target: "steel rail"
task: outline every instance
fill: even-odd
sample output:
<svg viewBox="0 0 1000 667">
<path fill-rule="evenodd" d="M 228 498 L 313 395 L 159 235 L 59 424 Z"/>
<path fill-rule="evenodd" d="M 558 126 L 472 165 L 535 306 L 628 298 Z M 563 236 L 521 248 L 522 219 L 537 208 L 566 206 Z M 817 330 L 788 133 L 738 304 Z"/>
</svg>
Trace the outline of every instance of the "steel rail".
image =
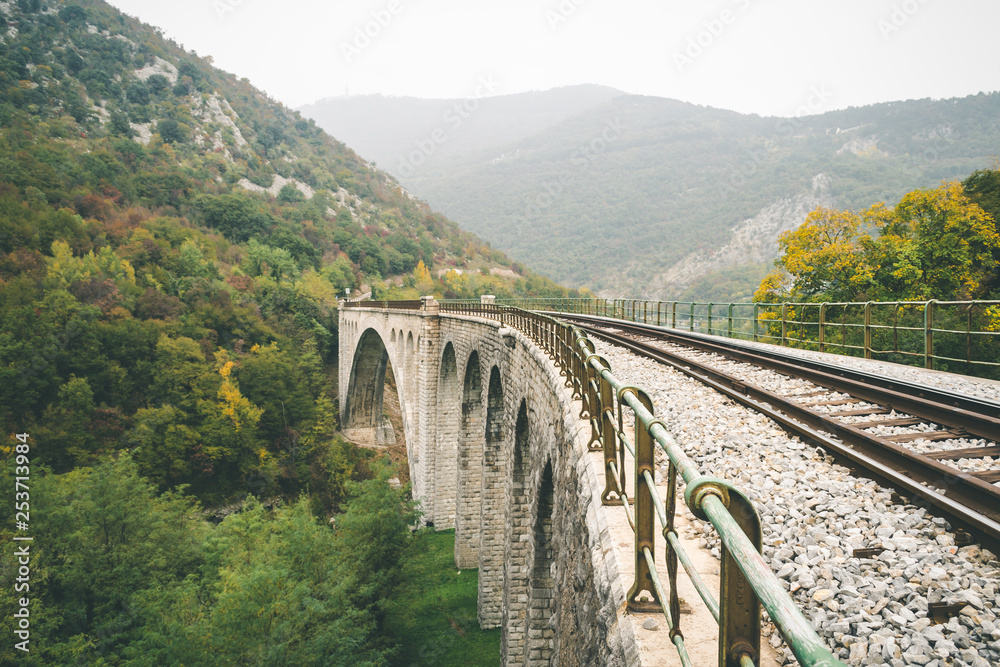
<svg viewBox="0 0 1000 667">
<path fill-rule="evenodd" d="M 961 428 L 973 435 L 993 441 L 1000 441 L 1000 403 L 983 398 L 970 396 L 892 378 L 781 352 L 746 346 L 727 339 L 607 318 L 561 313 L 557 317 L 571 321 L 589 323 L 601 323 L 620 329 L 646 334 L 682 345 L 729 357 L 780 372 L 786 372 L 834 390 L 839 391 L 904 412 L 917 415 L 952 428 Z"/>
<path fill-rule="evenodd" d="M 1000 489 L 972 474 L 964 473 L 929 456 L 917 454 L 903 447 L 783 397 L 681 356 L 672 354 L 655 347 L 598 329 L 585 324 L 582 328 L 590 334 L 654 359 L 699 381 L 776 421 L 787 429 L 869 471 L 905 493 L 917 496 L 925 502 L 957 520 L 991 544 L 1000 544 Z"/>
</svg>

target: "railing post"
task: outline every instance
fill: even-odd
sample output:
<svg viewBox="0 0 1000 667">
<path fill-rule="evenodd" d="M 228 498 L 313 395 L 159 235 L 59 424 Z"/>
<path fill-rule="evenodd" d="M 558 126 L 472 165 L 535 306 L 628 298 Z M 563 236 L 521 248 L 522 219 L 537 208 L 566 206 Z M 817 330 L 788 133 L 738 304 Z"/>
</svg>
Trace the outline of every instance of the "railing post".
<svg viewBox="0 0 1000 667">
<path fill-rule="evenodd" d="M 760 602 L 753 588 L 733 557 L 723 545 L 721 549 L 720 620 L 719 664 L 728 667 L 740 667 L 740 656 L 746 654 L 757 664 L 760 656 L 760 627 L 761 623 Z M 759 518 L 750 500 L 734 488 L 730 488 L 728 510 L 759 554 L 762 549 L 762 532 Z"/>
<path fill-rule="evenodd" d="M 786 346 L 787 330 L 787 314 L 788 306 L 787 302 L 782 303 L 782 312 L 781 335 L 780 346 Z"/>
<path fill-rule="evenodd" d="M 974 302 L 970 302 L 968 306 L 968 314 L 966 338 L 967 354 L 966 360 L 968 365 L 967 368 L 968 373 L 971 369 L 972 353 L 971 355 L 972 347 L 972 330 L 973 320 Z"/>
<path fill-rule="evenodd" d="M 727 337 L 733 338 L 733 311 L 734 305 L 732 302 L 728 304 L 728 309 L 727 314 L 728 318 L 727 329 Z"/>
<path fill-rule="evenodd" d="M 709 301 L 708 306 L 707 331 L 708 335 L 712 335 L 712 323 L 713 309 L 714 303 L 710 302 Z"/>
<path fill-rule="evenodd" d="M 718 666 L 723 667 L 741 667 L 741 658 L 746 655 L 754 665 L 759 665 L 760 647 L 760 601 L 751 582 L 739 566 L 736 559 L 724 544 L 739 530 L 744 534 L 758 555 L 762 549 L 762 533 L 759 518 L 750 500 L 728 482 L 712 477 L 701 477 L 689 484 L 685 490 L 685 502 L 694 515 L 703 520 L 711 520 L 719 532 L 721 547 L 719 637 Z M 741 554 L 745 560 L 750 554 Z"/>
<path fill-rule="evenodd" d="M 898 354 L 898 317 L 900 305 L 900 302 L 897 301 L 894 306 L 893 329 L 893 352 Z"/>
<path fill-rule="evenodd" d="M 759 303 L 753 303 L 753 334 L 752 338 L 755 343 L 759 341 L 758 327 L 759 317 Z"/>
<path fill-rule="evenodd" d="M 694 321 L 695 303 L 691 302 L 690 306 L 689 327 L 689 331 L 692 332 L 694 331 Z"/>
<path fill-rule="evenodd" d="M 864 359 L 872 359 L 871 336 L 872 332 L 871 327 L 871 311 L 873 302 L 870 301 L 865 304 L 864 317 Z"/>
<path fill-rule="evenodd" d="M 819 320 L 818 341 L 818 347 L 820 352 L 825 352 L 825 318 L 827 306 L 827 301 L 820 304 Z"/>
<path fill-rule="evenodd" d="M 678 563 L 679 558 L 678 553 L 670 539 L 678 539 L 675 527 L 677 496 L 677 478 L 678 470 L 673 461 L 668 458 L 667 485 L 665 508 L 667 522 L 663 529 L 663 535 L 665 539 L 665 557 L 670 585 L 669 598 L 667 603 L 674 626 L 669 637 L 672 641 L 677 637 L 683 637 L 680 627 L 681 614 L 677 583 Z"/>
<path fill-rule="evenodd" d="M 652 494 L 658 493 L 654 487 L 650 487 L 644 473 L 654 476 L 655 441 L 649 431 L 636 416 L 634 427 L 635 433 L 635 477 L 634 481 L 635 553 L 635 580 L 629 592 L 627 606 L 629 611 L 636 613 L 662 611 L 662 606 L 653 584 L 649 563 L 644 552 L 648 549 L 651 555 L 655 555 L 655 518 Z M 635 387 L 625 387 L 618 391 L 618 400 L 622 401 L 624 392 L 632 392 L 647 411 L 653 415 L 653 402 L 646 392 Z"/>
<path fill-rule="evenodd" d="M 933 306 L 937 300 L 930 300 L 925 304 L 924 323 L 924 334 L 925 338 L 924 345 L 924 364 L 927 369 L 934 369 L 933 342 Z"/>
<path fill-rule="evenodd" d="M 656 323 L 657 327 L 661 325 L 661 315 L 662 303 L 661 301 L 657 301 Z"/>
<path fill-rule="evenodd" d="M 614 392 L 608 379 L 604 376 L 603 371 L 596 371 L 596 383 L 598 388 L 599 402 L 600 438 L 604 455 L 606 485 L 602 497 L 602 504 L 616 506 L 625 504 L 619 490 L 624 490 L 625 480 L 624 469 L 619 470 L 616 489 L 614 471 L 617 464 L 617 438 L 614 413 Z M 604 359 L 600 358 L 602 364 L 610 373 L 610 366 Z"/>
<path fill-rule="evenodd" d="M 671 327 L 676 329 L 677 309 L 677 303 L 675 300 L 672 304 L 672 322 Z"/>
</svg>

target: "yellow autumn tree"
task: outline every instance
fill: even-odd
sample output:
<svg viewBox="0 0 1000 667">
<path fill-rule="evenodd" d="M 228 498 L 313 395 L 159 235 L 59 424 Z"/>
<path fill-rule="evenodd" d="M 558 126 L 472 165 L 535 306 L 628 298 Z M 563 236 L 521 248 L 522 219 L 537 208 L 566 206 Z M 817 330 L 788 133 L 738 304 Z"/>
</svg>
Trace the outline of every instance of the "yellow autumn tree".
<svg viewBox="0 0 1000 667">
<path fill-rule="evenodd" d="M 430 271 L 421 259 L 415 268 L 414 273 L 415 287 L 421 295 L 427 295 L 432 293 L 434 285 Z"/>
<path fill-rule="evenodd" d="M 995 254 L 1000 247 L 1000 240 L 994 220 L 982 208 L 967 197 L 960 182 L 945 182 L 935 189 L 916 190 L 906 195 L 895 209 L 895 215 L 883 228 L 875 248 L 881 251 L 884 266 L 891 264 L 896 272 L 906 268 L 905 277 L 893 291 L 898 299 L 970 299 L 976 297 L 982 283 L 996 266 Z"/>
<path fill-rule="evenodd" d="M 863 262 L 862 241 L 868 236 L 863 231 L 866 227 L 866 216 L 849 211 L 841 211 L 819 207 L 808 215 L 805 222 L 796 229 L 785 233 L 778 239 L 782 255 L 775 264 L 794 278 L 794 290 L 799 294 L 806 297 L 819 294 L 836 295 L 835 299 L 849 300 L 856 286 L 858 270 Z M 771 278 L 772 288 L 782 281 Z"/>
<path fill-rule="evenodd" d="M 92 278 L 112 279 L 121 285 L 135 285 L 135 270 L 129 261 L 120 257 L 108 246 L 104 246 L 95 254 L 93 250 L 80 257 L 74 256 L 69 244 L 62 240 L 56 240 L 51 244 L 52 257 L 47 259 L 47 281 L 51 287 L 65 287 L 77 281 Z"/>
<path fill-rule="evenodd" d="M 959 182 L 945 182 L 936 188 L 916 190 L 908 193 L 894 209 L 880 203 L 858 213 L 819 208 L 812 212 L 801 226 L 782 235 L 778 242 L 782 255 L 775 262 L 780 271 L 765 278 L 755 295 L 756 300 L 894 301 L 899 300 L 958 300 L 976 298 L 996 266 L 1000 240 L 993 218 L 966 196 Z"/>
<path fill-rule="evenodd" d="M 231 376 L 234 362 L 229 359 L 228 354 L 225 350 L 221 349 L 215 354 L 218 373 L 223 378 L 216 397 L 220 400 L 219 407 L 222 415 L 229 420 L 235 431 L 239 431 L 245 426 L 256 427 L 264 411 L 252 403 L 241 394 L 235 381 Z"/>
</svg>

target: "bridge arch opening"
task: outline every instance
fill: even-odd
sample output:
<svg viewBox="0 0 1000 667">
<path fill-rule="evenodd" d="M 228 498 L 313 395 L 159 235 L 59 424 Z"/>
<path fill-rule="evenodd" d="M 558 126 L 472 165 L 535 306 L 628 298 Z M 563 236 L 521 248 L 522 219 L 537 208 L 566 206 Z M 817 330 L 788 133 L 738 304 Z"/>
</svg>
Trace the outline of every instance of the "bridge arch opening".
<svg viewBox="0 0 1000 667">
<path fill-rule="evenodd" d="M 462 404 L 454 346 L 449 342 L 445 347 L 442 357 L 438 380 L 438 403 L 434 465 L 434 525 L 439 529 L 455 527 L 456 498 L 457 492 L 456 486 L 458 459 L 458 443 L 461 428 L 460 419 Z"/>
<path fill-rule="evenodd" d="M 525 650 L 527 659 L 525 664 L 532 667 L 550 664 L 554 653 L 555 632 L 550 623 L 554 609 L 555 593 L 555 581 L 552 573 L 553 559 L 553 520 L 554 488 L 551 462 L 547 462 L 543 471 L 538 490 L 536 511 L 532 537 L 533 554 L 531 558 L 531 575 L 528 597 L 527 624 L 528 635 Z"/>
<path fill-rule="evenodd" d="M 506 496 L 506 468 L 504 458 L 504 394 L 499 366 L 492 366 L 488 388 L 482 474 L 482 500 L 479 561 L 479 625 L 485 629 L 499 626 L 502 620 L 503 584 L 504 527 Z"/>
<path fill-rule="evenodd" d="M 362 333 L 357 345 L 351 369 L 345 408 L 342 417 L 345 437 L 358 444 L 381 447 L 392 446 L 404 440 L 401 413 L 401 399 L 387 349 L 379 333 L 370 327 Z M 386 402 L 386 389 L 388 385 L 391 398 Z"/>
<path fill-rule="evenodd" d="M 416 369 L 418 365 L 418 361 L 415 356 L 414 339 L 412 331 L 408 331 L 406 341 L 406 351 L 403 363 L 409 368 Z M 416 372 L 410 372 L 406 390 L 412 394 L 416 393 L 417 389 Z M 402 338 L 402 331 L 400 335 Z"/>
<path fill-rule="evenodd" d="M 510 516 L 507 523 L 511 530 L 506 544 L 504 561 L 505 565 L 503 625 L 506 629 L 502 638 L 502 656 L 505 665 L 523 665 L 526 634 L 526 623 L 528 574 L 526 566 L 529 554 L 531 501 L 530 494 L 530 455 L 528 414 L 526 401 L 522 400 L 518 411 L 514 432 L 514 444 L 510 484 L 508 485 L 509 499 L 507 505 Z"/>
<path fill-rule="evenodd" d="M 482 460 L 484 444 L 484 424 L 480 360 L 477 351 L 472 351 L 466 364 L 462 392 L 460 433 L 460 445 L 458 449 L 458 468 L 457 472 L 455 561 L 458 568 L 476 568 L 479 564 L 479 525 L 481 509 Z"/>
</svg>

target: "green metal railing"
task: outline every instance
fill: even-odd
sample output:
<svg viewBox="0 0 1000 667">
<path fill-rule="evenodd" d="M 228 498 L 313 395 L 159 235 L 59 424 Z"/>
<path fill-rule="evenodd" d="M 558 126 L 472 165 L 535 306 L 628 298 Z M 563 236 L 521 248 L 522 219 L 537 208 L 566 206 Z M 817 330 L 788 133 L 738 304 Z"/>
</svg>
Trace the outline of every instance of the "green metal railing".
<svg viewBox="0 0 1000 667">
<path fill-rule="evenodd" d="M 557 299 L 515 299 L 503 303 L 529 310 L 552 311 L 597 315 L 746 340 L 923 366 L 928 369 L 959 370 L 970 375 L 1000 378 L 1000 301 L 924 301 L 813 303 L 711 303 L 656 301 L 632 299 Z"/>
<path fill-rule="evenodd" d="M 718 667 L 753 667 L 760 662 L 760 606 L 764 607 L 802 666 L 827 667 L 842 665 L 824 644 L 760 555 L 762 539 L 759 517 L 747 496 L 724 480 L 702 475 L 668 432 L 664 423 L 655 417 L 649 395 L 639 387 L 625 385 L 613 375 L 607 361 L 595 353 L 595 347 L 582 330 L 540 313 L 478 301 L 446 301 L 433 305 L 442 312 L 492 319 L 522 332 L 539 345 L 557 365 L 574 398 L 581 400 L 581 416 L 591 424 L 590 450 L 603 452 L 606 485 L 601 497 L 604 505 L 621 506 L 634 532 L 635 577 L 627 596 L 629 611 L 662 613 L 682 664 L 691 665 L 681 628 L 680 602 L 677 587 L 678 564 L 682 567 L 719 625 Z M 714 526 L 722 543 L 720 596 L 718 600 L 698 574 L 680 542 L 675 527 L 678 474 L 685 484 L 684 501 L 694 515 Z M 668 456 L 667 491 L 662 499 L 655 485 L 655 450 L 657 446 Z M 657 566 L 657 521 L 662 535 L 666 578 Z M 630 482 L 626 462 L 626 452 L 635 460 Z M 631 434 L 624 417 L 628 409 L 634 418 Z M 367 303 L 360 307 L 395 307 L 384 304 Z"/>
</svg>

